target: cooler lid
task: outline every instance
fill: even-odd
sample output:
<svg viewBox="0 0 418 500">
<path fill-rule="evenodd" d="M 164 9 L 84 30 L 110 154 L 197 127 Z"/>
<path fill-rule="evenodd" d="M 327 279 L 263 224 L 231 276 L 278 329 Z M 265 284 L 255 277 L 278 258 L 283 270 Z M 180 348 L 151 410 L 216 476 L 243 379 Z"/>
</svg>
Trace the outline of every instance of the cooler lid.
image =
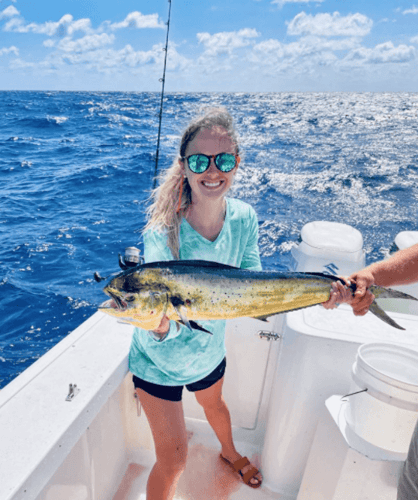
<svg viewBox="0 0 418 500">
<path fill-rule="evenodd" d="M 325 221 L 314 221 L 306 224 L 302 229 L 301 234 L 302 241 L 312 248 L 323 249 L 351 253 L 361 251 L 363 247 L 363 238 L 361 232 L 349 225 L 341 223 Z"/>
<path fill-rule="evenodd" d="M 399 233 L 398 233 L 396 237 L 395 238 L 395 243 L 400 250 L 410 247 L 418 243 L 418 231 L 404 231 Z"/>
<path fill-rule="evenodd" d="M 290 312 L 286 314 L 285 327 L 304 335 L 333 339 L 363 344 L 367 342 L 389 342 L 418 350 L 418 316 L 394 312 L 387 312 L 398 324 L 405 328 L 405 330 L 398 330 L 385 323 L 369 312 L 364 316 L 354 316 L 351 306 L 342 303 L 337 309 L 327 310 L 320 305 Z"/>
</svg>

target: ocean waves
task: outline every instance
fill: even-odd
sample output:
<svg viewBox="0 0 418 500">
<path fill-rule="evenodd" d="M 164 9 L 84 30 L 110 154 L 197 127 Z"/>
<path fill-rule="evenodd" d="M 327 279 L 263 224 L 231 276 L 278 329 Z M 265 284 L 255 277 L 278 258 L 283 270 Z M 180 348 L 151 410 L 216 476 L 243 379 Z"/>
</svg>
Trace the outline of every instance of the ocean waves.
<svg viewBox="0 0 418 500">
<path fill-rule="evenodd" d="M 142 246 L 140 235 L 154 176 L 160 95 L 153 93 L 62 92 L 0 92 L 0 109 L 3 118 L 0 127 L 0 180 L 4 186 L 0 206 L 0 388 L 92 313 L 105 297 L 100 286 L 92 280 L 94 271 L 106 275 L 118 269 L 117 256 L 126 246 Z M 348 223 L 363 233 L 368 263 L 385 257 L 398 231 L 418 229 L 418 94 L 316 93 L 214 94 L 173 93 L 165 95 L 158 171 L 170 166 L 177 153 L 179 141 L 184 128 L 204 107 L 225 105 L 233 115 L 239 132 L 242 161 L 232 194 L 253 205 L 259 217 L 262 261 L 265 268 L 282 270 L 291 267 L 291 248 L 296 244 L 303 224 L 313 220 L 327 220 Z"/>
</svg>

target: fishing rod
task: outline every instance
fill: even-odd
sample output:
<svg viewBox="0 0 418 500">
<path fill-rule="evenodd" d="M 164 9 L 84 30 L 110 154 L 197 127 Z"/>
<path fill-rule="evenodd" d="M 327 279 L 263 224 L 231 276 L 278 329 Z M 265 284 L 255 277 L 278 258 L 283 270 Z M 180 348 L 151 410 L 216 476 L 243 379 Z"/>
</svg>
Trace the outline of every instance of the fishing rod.
<svg viewBox="0 0 418 500">
<path fill-rule="evenodd" d="M 164 62 L 163 77 L 158 80 L 163 83 L 162 84 L 161 99 L 159 117 L 159 123 L 157 143 L 156 157 L 154 173 L 153 182 L 153 190 L 156 186 L 158 167 L 159 153 L 161 130 L 162 117 L 163 109 L 163 103 L 165 83 L 166 68 L 168 49 L 169 29 L 170 25 L 171 9 L 171 0 L 168 0 L 169 4 L 168 20 L 166 24 L 167 26 L 166 39 L 166 43 L 163 49 L 165 52 Z"/>
<path fill-rule="evenodd" d="M 166 43 L 163 49 L 165 52 L 163 73 L 163 77 L 158 80 L 163 83 L 162 84 L 161 98 L 159 116 L 159 124 L 158 133 L 155 165 L 153 183 L 153 189 L 155 189 L 157 177 L 159 153 L 161 130 L 164 92 L 168 48 L 169 30 L 171 14 L 171 0 L 168 0 L 169 6 L 168 18 L 167 23 Z M 123 271 L 143 263 L 143 259 L 139 254 L 139 250 L 134 247 L 128 247 L 125 251 L 125 255 L 124 259 L 119 253 L 119 265 Z M 107 276 L 103 277 L 97 272 L 94 273 L 94 278 L 97 283 L 117 275 L 119 273 L 113 273 Z"/>
</svg>

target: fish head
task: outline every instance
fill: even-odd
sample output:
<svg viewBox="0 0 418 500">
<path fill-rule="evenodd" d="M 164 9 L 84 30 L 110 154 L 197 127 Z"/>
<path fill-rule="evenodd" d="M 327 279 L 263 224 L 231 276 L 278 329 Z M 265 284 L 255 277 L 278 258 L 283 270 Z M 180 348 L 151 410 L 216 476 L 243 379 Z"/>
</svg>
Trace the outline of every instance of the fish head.
<svg viewBox="0 0 418 500">
<path fill-rule="evenodd" d="M 114 301 L 109 305 L 98 309 L 108 314 L 119 318 L 129 323 L 147 330 L 151 330 L 155 329 L 159 326 L 164 315 L 167 311 L 168 303 L 168 296 L 166 290 L 157 282 L 148 282 L 141 274 L 141 272 L 122 273 L 114 278 L 103 290 Z"/>
</svg>

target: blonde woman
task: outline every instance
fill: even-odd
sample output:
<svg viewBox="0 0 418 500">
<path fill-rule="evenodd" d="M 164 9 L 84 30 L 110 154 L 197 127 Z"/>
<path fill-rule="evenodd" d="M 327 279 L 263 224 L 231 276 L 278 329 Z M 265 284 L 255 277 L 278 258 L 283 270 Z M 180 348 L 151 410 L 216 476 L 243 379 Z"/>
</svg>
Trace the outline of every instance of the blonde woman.
<svg viewBox="0 0 418 500">
<path fill-rule="evenodd" d="M 258 246 L 258 224 L 255 212 L 247 203 L 225 197 L 233 183 L 240 161 L 238 142 L 231 116 L 224 108 L 211 110 L 188 126 L 182 137 L 178 157 L 167 171 L 155 193 L 144 235 L 145 262 L 179 259 L 202 259 L 248 269 L 261 270 Z M 244 482 L 254 488 L 261 486 L 262 477 L 258 470 L 239 454 L 233 443 L 230 414 L 221 393 L 226 365 L 225 353 L 225 321 L 200 322 L 214 335 L 181 327 L 164 317 L 159 327 L 151 332 L 135 329 L 130 351 L 130 367 L 138 396 L 149 421 L 155 445 L 157 460 L 149 476 L 147 487 L 147 500 L 167 500 L 173 498 L 177 483 L 186 465 L 187 437 L 181 397 L 184 386 L 194 393 L 221 445 L 221 459 L 241 475 Z"/>
</svg>

